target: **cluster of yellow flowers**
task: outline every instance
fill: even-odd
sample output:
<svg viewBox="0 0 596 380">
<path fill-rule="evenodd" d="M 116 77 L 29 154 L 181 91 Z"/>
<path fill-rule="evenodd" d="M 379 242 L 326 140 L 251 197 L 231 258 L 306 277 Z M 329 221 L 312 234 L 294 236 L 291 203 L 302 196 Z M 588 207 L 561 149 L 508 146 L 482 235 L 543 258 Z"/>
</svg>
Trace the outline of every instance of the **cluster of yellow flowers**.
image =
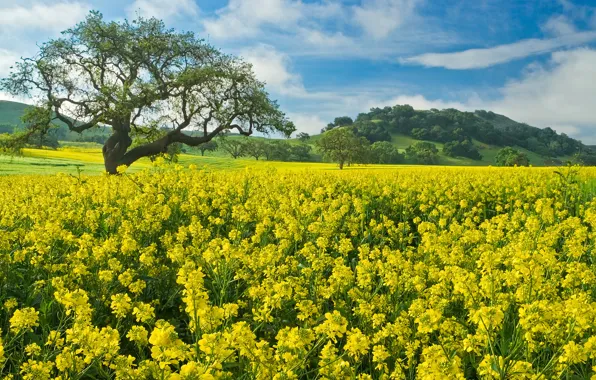
<svg viewBox="0 0 596 380">
<path fill-rule="evenodd" d="M 151 169 L 134 175 L 75 177 L 67 175 L 7 177 L 0 179 L 0 377 L 31 379 L 316 379 L 503 379 L 596 378 L 596 261 L 594 257 L 596 225 L 595 170 L 569 168 L 557 173 L 552 169 L 518 168 L 411 168 L 333 172 L 281 172 L 271 169 L 240 172 L 208 171 L 176 167 Z"/>
</svg>

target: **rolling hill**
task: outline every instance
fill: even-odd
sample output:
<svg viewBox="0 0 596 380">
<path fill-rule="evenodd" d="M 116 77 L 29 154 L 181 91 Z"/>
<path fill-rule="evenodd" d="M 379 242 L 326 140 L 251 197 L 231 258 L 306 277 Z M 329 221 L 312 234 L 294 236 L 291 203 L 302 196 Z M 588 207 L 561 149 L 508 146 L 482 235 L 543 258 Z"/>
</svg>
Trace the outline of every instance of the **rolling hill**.
<svg viewBox="0 0 596 380">
<path fill-rule="evenodd" d="M 517 122 L 505 116 L 488 111 L 464 112 L 452 109 L 421 111 L 406 105 L 373 109 L 366 113 L 359 114 L 352 124 L 357 132 L 371 141 L 390 141 L 401 152 L 414 143 L 421 141 L 432 142 L 441 151 L 447 141 L 469 139 L 482 157 L 479 161 L 463 156 L 453 157 L 440 153 L 440 165 L 494 165 L 497 152 L 504 146 L 511 146 L 525 153 L 529 158 L 532 165 L 538 166 L 562 163 L 570 159 L 576 152 L 593 151 L 593 147 L 588 146 L 563 134 L 558 134 L 550 128 L 541 129 Z M 16 102 L 0 101 L 0 133 L 10 133 L 25 127 L 20 119 L 28 105 Z M 69 131 L 63 123 L 57 121 L 59 139 L 63 141 L 86 141 L 100 143 L 108 137 L 110 132 L 108 128 L 104 127 L 86 131 L 82 134 Z M 313 158 L 320 159 L 315 143 L 322 135 L 314 135 L 306 142 L 313 147 Z M 298 139 L 289 139 L 289 143 L 298 143 Z M 224 155 L 223 151 L 214 155 Z M 338 119 L 347 120 L 343 117 Z"/>
<path fill-rule="evenodd" d="M 12 133 L 24 129 L 26 125 L 20 120 L 25 111 L 30 105 L 22 103 L 9 101 L 0 101 L 0 133 Z M 55 120 L 54 123 L 59 129 L 55 132 L 59 140 L 68 141 L 77 141 L 102 142 L 109 136 L 110 132 L 108 128 L 104 127 L 93 128 L 80 134 L 75 132 L 71 132 L 65 124 L 59 120 Z"/>
</svg>

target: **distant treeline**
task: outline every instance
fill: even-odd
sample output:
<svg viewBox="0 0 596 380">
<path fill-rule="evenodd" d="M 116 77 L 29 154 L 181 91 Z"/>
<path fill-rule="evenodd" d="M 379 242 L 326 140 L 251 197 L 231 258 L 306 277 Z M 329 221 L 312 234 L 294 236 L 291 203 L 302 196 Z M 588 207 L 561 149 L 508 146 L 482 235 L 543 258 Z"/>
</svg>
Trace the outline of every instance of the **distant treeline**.
<svg viewBox="0 0 596 380">
<path fill-rule="evenodd" d="M 360 113 L 354 121 L 348 117 L 339 117 L 322 130 L 322 132 L 341 126 L 350 126 L 356 135 L 364 137 L 371 142 L 382 141 L 391 141 L 391 133 L 399 133 L 417 139 L 438 142 L 449 145 L 446 155 L 467 157 L 478 160 L 482 158 L 474 144 L 473 140 L 496 146 L 518 146 L 543 156 L 550 157 L 570 156 L 576 154 L 592 154 L 590 149 L 579 141 L 564 134 L 559 134 L 550 128 L 542 129 L 516 122 L 504 116 L 488 111 L 465 112 L 454 109 L 446 109 L 416 110 L 409 105 L 397 105 L 393 107 L 373 108 L 367 113 Z"/>
</svg>

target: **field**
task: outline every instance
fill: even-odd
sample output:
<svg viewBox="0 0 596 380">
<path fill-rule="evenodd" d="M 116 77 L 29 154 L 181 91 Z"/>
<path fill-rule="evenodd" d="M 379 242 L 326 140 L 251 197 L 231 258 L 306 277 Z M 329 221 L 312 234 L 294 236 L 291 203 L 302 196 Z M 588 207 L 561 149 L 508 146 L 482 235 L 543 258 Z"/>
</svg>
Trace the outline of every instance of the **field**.
<svg viewBox="0 0 596 380">
<path fill-rule="evenodd" d="M 52 174 L 63 173 L 77 176 L 81 174 L 86 175 L 97 175 L 105 172 L 100 145 L 91 143 L 73 143 L 61 142 L 65 146 L 56 150 L 46 149 L 24 149 L 22 157 L 0 156 L 0 175 L 29 174 Z M 338 170 L 337 164 L 329 163 L 279 162 L 261 160 L 257 161 L 253 158 L 245 158 L 233 159 L 220 152 L 210 152 L 204 156 L 194 152 L 192 153 L 179 155 L 179 164 L 184 166 L 195 165 L 202 169 L 211 170 L 234 170 L 250 168 L 289 170 L 302 170 L 306 168 L 313 170 Z M 397 167 L 393 165 L 356 165 L 351 167 L 347 167 L 346 170 L 367 170 L 372 168 L 379 169 L 393 170 Z M 132 173 L 152 167 L 152 163 L 149 159 L 145 158 L 137 162 L 126 171 Z"/>
<path fill-rule="evenodd" d="M 7 175 L 0 180 L 1 346 L 1 376 L 29 379 L 353 379 L 590 379 L 596 355 L 596 264 L 593 257 L 596 210 L 595 169 L 510 168 L 370 167 L 360 170 L 283 169 L 265 165 L 236 170 L 145 164 L 140 172 L 116 176 L 94 175 Z"/>
</svg>

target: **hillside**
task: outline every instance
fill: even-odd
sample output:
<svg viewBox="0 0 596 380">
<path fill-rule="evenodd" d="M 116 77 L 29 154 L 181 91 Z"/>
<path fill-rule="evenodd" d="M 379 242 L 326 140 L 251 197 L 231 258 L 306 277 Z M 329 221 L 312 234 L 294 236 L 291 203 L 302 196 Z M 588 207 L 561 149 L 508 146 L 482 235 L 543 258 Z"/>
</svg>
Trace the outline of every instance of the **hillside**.
<svg viewBox="0 0 596 380">
<path fill-rule="evenodd" d="M 0 133 L 11 133 L 14 131 L 15 127 L 19 128 L 23 126 L 23 125 L 20 119 L 28 105 L 21 103 L 6 101 L 0 101 Z"/>
<path fill-rule="evenodd" d="M 22 103 L 9 101 L 0 101 L 0 133 L 12 133 L 16 130 L 22 130 L 25 126 L 21 119 L 25 111 L 30 105 Z M 59 140 L 66 141 L 98 142 L 103 143 L 110 133 L 108 129 L 104 127 L 100 127 L 85 131 L 80 134 L 69 130 L 65 123 L 55 119 L 54 123 L 58 128 L 53 132 Z"/>
<path fill-rule="evenodd" d="M 370 141 L 390 141 L 402 153 L 411 145 L 421 141 L 434 143 L 441 153 L 439 163 L 445 165 L 493 165 L 498 151 L 505 146 L 514 147 L 527 155 L 532 165 L 539 166 L 563 163 L 579 152 L 592 152 L 593 148 L 563 134 L 558 134 L 550 128 L 541 129 L 520 123 L 505 116 L 488 111 L 464 112 L 455 109 L 420 111 L 406 105 L 398 105 L 393 107 L 373 108 L 367 113 L 362 113 L 353 121 L 347 117 L 338 117 L 323 130 L 331 129 L 342 124 L 349 124 L 358 135 L 366 137 Z M 0 133 L 9 133 L 25 127 L 20 119 L 28 105 L 21 103 L 0 100 Z M 70 132 L 64 124 L 57 120 L 58 129 L 54 131 L 58 139 L 63 141 L 103 143 L 110 133 L 108 128 L 99 128 L 87 131 L 82 134 Z M 474 154 L 450 155 L 442 152 L 444 144 L 452 141 L 469 141 L 471 146 L 480 154 L 481 159 L 473 159 Z M 312 147 L 311 153 L 315 161 L 322 159 L 316 148 L 316 142 L 322 135 L 313 135 L 306 143 Z M 297 139 L 286 140 L 273 138 L 272 140 L 284 140 L 294 144 L 300 143 Z M 226 153 L 218 151 L 210 154 L 224 157 Z"/>
<path fill-rule="evenodd" d="M 355 120 L 345 116 L 336 118 L 334 122 L 329 124 L 322 132 L 340 126 L 349 126 L 358 135 L 366 138 L 370 141 L 390 141 L 399 149 L 404 149 L 419 141 L 432 142 L 441 152 L 444 144 L 449 144 L 449 148 L 442 152 L 441 163 L 447 164 L 484 165 L 494 164 L 494 158 L 499 150 L 508 145 L 525 153 L 533 165 L 551 165 L 565 162 L 575 155 L 590 156 L 590 163 L 595 156 L 592 149 L 581 142 L 564 134 L 559 134 L 550 128 L 541 129 L 515 121 L 505 116 L 488 111 L 465 112 L 454 109 L 433 110 L 416 110 L 408 105 L 397 105 L 393 107 L 373 108 L 369 112 L 359 114 Z M 453 149 L 454 144 L 458 149 Z"/>
</svg>

